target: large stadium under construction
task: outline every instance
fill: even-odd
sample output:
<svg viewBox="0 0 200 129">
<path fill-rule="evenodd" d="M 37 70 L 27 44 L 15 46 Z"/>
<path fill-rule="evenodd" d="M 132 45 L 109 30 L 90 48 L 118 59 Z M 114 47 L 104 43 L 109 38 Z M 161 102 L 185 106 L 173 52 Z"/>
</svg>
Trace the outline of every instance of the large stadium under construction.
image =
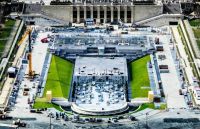
<svg viewBox="0 0 200 129">
<path fill-rule="evenodd" d="M 71 103 L 71 109 L 75 112 L 80 114 L 95 115 L 105 115 L 118 114 L 127 111 L 129 107 L 128 104 L 131 98 L 128 94 L 128 90 L 130 91 L 128 75 L 128 68 L 127 61 L 130 62 L 136 59 L 152 53 L 155 51 L 153 42 L 151 38 L 139 32 L 138 33 L 132 32 L 127 29 L 125 30 L 111 31 L 107 28 L 68 28 L 59 30 L 54 28 L 52 31 L 57 33 L 53 36 L 54 40 L 51 47 L 50 46 L 50 51 L 61 57 L 68 59 L 75 63 L 69 99 Z M 141 27 L 141 32 L 144 31 Z"/>
<path fill-rule="evenodd" d="M 200 37 L 199 2 L 187 0 L 2 0 L 6 2 L 0 2 L 0 129 L 15 128 L 46 129 L 44 128 L 57 129 L 140 129 L 146 128 L 159 129 L 184 128 L 199 128 L 200 120 L 199 112 L 200 102 Z"/>
</svg>

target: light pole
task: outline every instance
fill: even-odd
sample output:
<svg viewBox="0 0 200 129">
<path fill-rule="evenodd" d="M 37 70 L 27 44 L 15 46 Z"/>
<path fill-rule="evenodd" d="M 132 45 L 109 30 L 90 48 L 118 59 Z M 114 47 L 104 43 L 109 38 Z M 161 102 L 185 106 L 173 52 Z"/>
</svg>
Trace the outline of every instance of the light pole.
<svg viewBox="0 0 200 129">
<path fill-rule="evenodd" d="M 49 125 L 50 123 L 50 129 L 51 129 L 51 119 L 53 115 L 53 113 L 49 113 L 50 121 Z"/>
<path fill-rule="evenodd" d="M 146 128 L 148 129 L 148 118 L 147 118 L 149 114 L 147 111 L 146 116 Z"/>
<path fill-rule="evenodd" d="M 139 119 L 137 125 L 138 123 L 137 127 L 138 125 L 138 129 L 140 129 L 139 121 Z"/>
</svg>

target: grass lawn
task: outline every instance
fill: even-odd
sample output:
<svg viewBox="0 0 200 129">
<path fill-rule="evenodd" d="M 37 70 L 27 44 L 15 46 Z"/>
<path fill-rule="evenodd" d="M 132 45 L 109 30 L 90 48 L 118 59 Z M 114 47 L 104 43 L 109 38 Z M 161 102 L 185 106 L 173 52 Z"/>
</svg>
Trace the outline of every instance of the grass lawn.
<svg viewBox="0 0 200 129">
<path fill-rule="evenodd" d="M 4 51 L 6 43 L 7 43 L 7 38 L 9 38 L 10 34 L 15 23 L 15 20 L 10 20 L 10 19 L 6 21 L 5 20 L 4 27 L 0 29 L 0 39 L 2 39 L 4 40 L 0 40 L 0 58 L 1 56 L 3 51 Z"/>
<path fill-rule="evenodd" d="M 56 56 L 52 56 L 52 58 L 50 68 L 48 74 L 46 85 L 44 91 L 43 98 L 37 98 L 35 104 L 34 103 L 34 108 L 52 107 L 52 104 L 47 103 L 45 98 L 46 96 L 46 92 L 49 90 L 53 91 L 52 92 L 52 96 L 55 97 L 68 98 L 68 97 L 70 90 L 70 85 L 72 77 L 73 68 L 73 64 L 70 62 L 61 58 Z"/>
<path fill-rule="evenodd" d="M 50 68 L 48 74 L 48 76 L 46 84 L 44 93 L 44 97 L 45 97 L 46 91 L 51 90 L 52 92 L 53 97 L 62 97 L 67 98 L 69 94 L 70 89 L 70 85 L 72 77 L 73 68 L 73 64 L 68 61 L 56 56 L 52 56 L 52 59 Z"/>
<path fill-rule="evenodd" d="M 147 64 L 150 60 L 150 56 L 148 56 L 150 55 L 146 56 L 135 61 L 131 62 L 130 66 L 131 70 L 131 84 L 132 98 L 143 98 L 148 96 L 148 92 L 150 89 L 150 84 L 147 68 Z"/>
<path fill-rule="evenodd" d="M 3 52 L 5 45 L 7 41 L 8 40 L 0 40 L 0 52 Z"/>
<path fill-rule="evenodd" d="M 197 19 L 189 21 L 190 25 L 193 26 L 200 26 L 200 19 Z"/>
<path fill-rule="evenodd" d="M 199 50 L 200 48 L 200 40 L 196 40 Z"/>
<path fill-rule="evenodd" d="M 190 25 L 193 26 L 194 26 L 192 30 L 193 30 L 195 38 L 196 38 L 197 45 L 200 50 L 200 27 L 199 29 L 200 25 L 200 19 L 197 19 L 195 20 L 190 21 Z"/>
<path fill-rule="evenodd" d="M 12 30 L 13 25 L 14 27 L 15 21 L 16 20 L 10 20 L 10 19 L 6 21 L 5 20 L 4 27 L 0 29 L 0 38 L 8 38 L 9 37 Z"/>
<path fill-rule="evenodd" d="M 141 111 L 147 108 L 154 109 L 155 109 L 154 103 L 145 103 L 141 105 L 137 111 L 137 112 L 140 111 Z"/>
<path fill-rule="evenodd" d="M 9 37 L 12 30 L 12 28 L 4 28 L 0 30 L 0 35 L 1 33 L 0 38 L 5 39 L 3 38 L 8 38 Z"/>
<path fill-rule="evenodd" d="M 147 108 L 153 109 L 164 110 L 166 109 L 167 105 L 163 103 L 164 104 L 161 104 L 159 108 L 156 108 L 154 105 L 154 103 L 145 103 L 141 105 L 137 111 L 137 112 L 140 111 L 141 111 Z"/>
<path fill-rule="evenodd" d="M 57 105 L 47 102 L 46 103 L 46 99 L 44 98 L 37 98 L 35 104 L 34 103 L 33 108 L 37 109 L 42 108 L 54 108 L 60 111 L 62 111 L 62 109 Z"/>
<path fill-rule="evenodd" d="M 200 38 L 200 28 L 198 29 L 193 29 L 194 34 L 196 38 Z"/>
<path fill-rule="evenodd" d="M 15 20 L 9 19 L 6 21 L 5 21 L 4 25 L 7 27 L 13 27 L 14 23 L 15 25 Z"/>
</svg>

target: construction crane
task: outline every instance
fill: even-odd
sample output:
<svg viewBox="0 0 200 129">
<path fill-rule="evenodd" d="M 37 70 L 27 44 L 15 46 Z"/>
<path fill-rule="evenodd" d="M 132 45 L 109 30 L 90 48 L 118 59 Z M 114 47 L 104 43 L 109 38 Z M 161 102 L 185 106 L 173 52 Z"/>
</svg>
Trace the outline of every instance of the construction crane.
<svg viewBox="0 0 200 129">
<path fill-rule="evenodd" d="M 28 76 L 31 78 L 33 78 L 35 74 L 32 68 L 32 53 L 31 40 L 31 36 L 32 28 L 30 27 L 29 29 L 28 27 L 25 33 L 22 37 L 18 44 L 19 47 L 22 43 L 23 43 L 27 36 L 29 36 L 28 39 L 28 54 L 27 59 L 28 57 L 28 63 L 29 67 Z"/>
<path fill-rule="evenodd" d="M 28 44 L 29 42 L 28 47 L 28 56 L 26 57 L 28 57 L 29 71 L 28 73 L 29 77 L 33 78 L 35 74 L 35 73 L 32 68 L 32 52 L 31 39 L 31 31 L 29 31 L 29 32 L 28 36 L 29 34 L 28 41 L 29 41 Z"/>
<path fill-rule="evenodd" d="M 32 28 L 28 28 L 25 33 L 22 37 L 18 44 L 19 47 L 24 41 L 29 34 L 31 31 L 32 33 Z"/>
</svg>

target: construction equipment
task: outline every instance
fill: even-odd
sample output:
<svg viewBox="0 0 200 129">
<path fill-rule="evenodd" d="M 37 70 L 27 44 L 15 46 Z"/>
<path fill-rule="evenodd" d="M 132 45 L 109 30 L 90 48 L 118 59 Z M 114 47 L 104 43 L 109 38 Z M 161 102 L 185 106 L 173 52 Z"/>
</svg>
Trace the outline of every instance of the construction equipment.
<svg viewBox="0 0 200 129">
<path fill-rule="evenodd" d="M 29 35 L 28 42 L 29 40 L 28 48 L 29 46 L 28 50 L 28 54 L 29 68 L 29 72 L 28 73 L 29 77 L 33 78 L 35 74 L 32 68 L 32 52 L 31 39 L 31 31 L 29 31 Z"/>
<path fill-rule="evenodd" d="M 31 31 L 32 33 L 32 28 L 27 28 L 26 32 L 25 33 L 22 37 L 18 44 L 19 47 L 22 43 L 23 43 L 24 39 L 28 36 Z"/>
<path fill-rule="evenodd" d="M 23 88 L 23 95 L 26 96 L 29 94 L 30 89 L 28 88 Z"/>
<path fill-rule="evenodd" d="M 32 68 L 32 53 L 31 40 L 31 36 L 32 28 L 30 27 L 28 28 L 27 29 L 25 33 L 22 37 L 18 44 L 18 46 L 19 46 L 23 43 L 27 36 L 29 36 L 28 39 L 28 48 L 29 46 L 28 51 L 28 57 L 27 55 L 28 60 L 29 64 L 28 62 L 29 67 L 29 71 L 28 74 L 30 78 L 32 78 L 36 75 L 35 74 Z"/>
</svg>

